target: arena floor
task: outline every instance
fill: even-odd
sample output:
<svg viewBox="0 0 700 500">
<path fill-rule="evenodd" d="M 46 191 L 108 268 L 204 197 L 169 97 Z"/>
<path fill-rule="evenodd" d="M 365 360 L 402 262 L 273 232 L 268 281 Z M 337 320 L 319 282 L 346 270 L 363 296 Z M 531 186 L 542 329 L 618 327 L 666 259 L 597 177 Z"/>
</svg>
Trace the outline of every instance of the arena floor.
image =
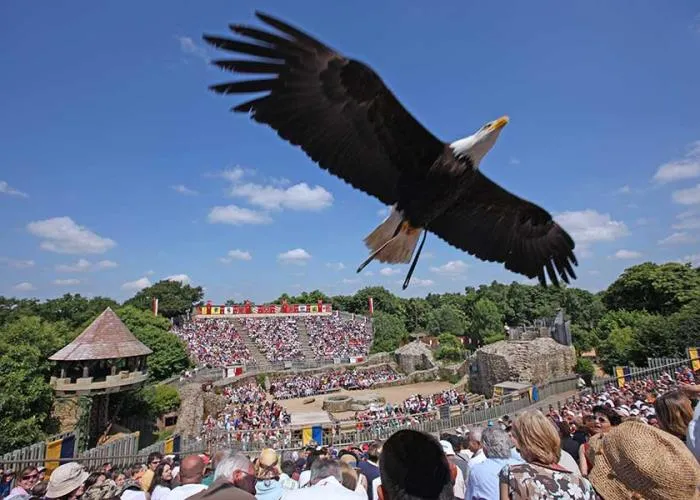
<svg viewBox="0 0 700 500">
<path fill-rule="evenodd" d="M 414 384 L 375 389 L 371 389 L 358 391 L 352 391 L 342 390 L 332 393 L 332 395 L 345 394 L 352 396 L 357 396 L 370 393 L 375 393 L 385 397 L 387 402 L 392 404 L 401 403 L 410 396 L 414 394 L 430 395 L 453 387 L 451 383 L 434 381 Z M 317 395 L 313 403 L 304 404 L 304 401 L 310 398 L 299 398 L 282 400 L 281 404 L 286 407 L 290 414 L 294 414 L 320 411 L 324 400 L 327 395 Z M 342 418 L 354 415 L 354 412 L 343 412 L 339 413 L 333 413 L 336 418 Z"/>
</svg>

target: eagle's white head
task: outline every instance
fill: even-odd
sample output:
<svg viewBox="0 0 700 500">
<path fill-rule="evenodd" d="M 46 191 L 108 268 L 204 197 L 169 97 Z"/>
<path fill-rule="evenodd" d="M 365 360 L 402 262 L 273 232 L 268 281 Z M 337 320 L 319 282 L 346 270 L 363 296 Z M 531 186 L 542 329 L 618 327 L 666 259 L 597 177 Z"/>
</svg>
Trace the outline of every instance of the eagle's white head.
<svg viewBox="0 0 700 500">
<path fill-rule="evenodd" d="M 495 120 L 487 123 L 472 135 L 449 144 L 456 157 L 468 157 L 471 161 L 475 169 L 478 168 L 481 161 L 486 154 L 494 145 L 502 129 L 509 121 L 508 116 L 503 116 Z"/>
</svg>

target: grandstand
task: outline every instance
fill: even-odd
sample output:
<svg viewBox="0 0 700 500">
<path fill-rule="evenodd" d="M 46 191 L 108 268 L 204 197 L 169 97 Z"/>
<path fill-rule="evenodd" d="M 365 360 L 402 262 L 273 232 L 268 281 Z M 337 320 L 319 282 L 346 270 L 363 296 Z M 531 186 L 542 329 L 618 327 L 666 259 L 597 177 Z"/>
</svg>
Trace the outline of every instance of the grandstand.
<svg viewBox="0 0 700 500">
<path fill-rule="evenodd" d="M 198 365 L 207 365 L 218 368 L 241 365 L 263 369 L 279 367 L 291 367 L 291 363 L 303 362 L 316 365 L 361 362 L 368 354 L 373 338 L 372 323 L 367 317 L 356 315 L 348 315 L 332 311 L 328 304 L 267 306 L 248 306 L 201 306 L 190 320 L 179 326 L 174 326 L 172 331 L 186 343 L 189 353 Z"/>
</svg>

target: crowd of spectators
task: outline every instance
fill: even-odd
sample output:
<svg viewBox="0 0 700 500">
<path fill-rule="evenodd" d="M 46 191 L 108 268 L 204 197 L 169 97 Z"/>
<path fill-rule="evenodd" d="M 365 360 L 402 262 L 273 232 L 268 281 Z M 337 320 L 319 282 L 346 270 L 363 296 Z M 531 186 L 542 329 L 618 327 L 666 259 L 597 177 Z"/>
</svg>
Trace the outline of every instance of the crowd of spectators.
<svg viewBox="0 0 700 500">
<path fill-rule="evenodd" d="M 601 500 L 679 500 L 700 498 L 700 425 L 699 386 L 688 369 L 651 379 L 625 383 L 624 387 L 607 387 L 598 393 L 589 392 L 556 407 L 527 409 L 512 418 L 506 415 L 484 427 L 460 427 L 437 437 L 412 429 L 397 430 L 385 441 L 328 447 L 312 442 L 301 448 L 287 449 L 286 443 L 266 438 L 269 446 L 253 457 L 228 449 L 223 443 L 213 455 L 164 456 L 152 452 L 145 464 L 119 472 L 107 464 L 90 474 L 77 462 L 63 464 L 51 474 L 50 479 L 42 478 L 43 471 L 29 465 L 17 476 L 14 486 L 0 495 L 10 500 L 102 500 L 119 498 L 123 500 L 296 500 L 334 499 L 361 500 L 516 500 L 539 499 Z M 234 404 L 260 404 L 267 396 L 252 384 L 226 392 Z M 424 403 L 414 400 L 405 411 L 417 411 Z"/>
<path fill-rule="evenodd" d="M 244 318 L 243 323 L 249 334 L 268 361 L 274 362 L 298 360 L 303 358 L 302 347 L 298 333 L 297 319 L 294 317 L 268 317 L 264 318 Z"/>
<path fill-rule="evenodd" d="M 278 378 L 271 382 L 270 392 L 276 399 L 285 399 L 305 397 L 331 392 L 338 389 L 357 390 L 371 388 L 376 384 L 400 380 L 401 376 L 391 368 L 383 366 L 362 370 L 334 370 L 316 374 L 291 375 Z"/>
<path fill-rule="evenodd" d="M 352 320 L 344 319 L 339 316 L 319 316 L 306 319 L 306 326 L 310 339 L 310 347 L 316 359 L 347 358 L 367 355 L 372 341 L 372 330 L 366 318 Z"/>
<path fill-rule="evenodd" d="M 252 361 L 251 353 L 245 345 L 240 334 L 236 329 L 234 323 L 226 319 L 198 319 L 198 320 L 186 322 L 179 326 L 174 326 L 172 331 L 185 342 L 192 358 L 200 365 L 208 365 L 216 367 L 222 367 Z"/>
<path fill-rule="evenodd" d="M 288 426 L 291 420 L 290 416 L 284 407 L 274 400 L 268 400 L 266 391 L 258 384 L 252 381 L 235 387 L 225 387 L 223 393 L 227 401 L 226 406 L 215 415 L 208 415 L 202 425 L 202 433 L 209 440 L 224 441 L 236 441 L 244 443 L 265 443 L 274 442 L 277 446 L 286 441 L 283 437 L 287 434 L 278 432 Z"/>
</svg>

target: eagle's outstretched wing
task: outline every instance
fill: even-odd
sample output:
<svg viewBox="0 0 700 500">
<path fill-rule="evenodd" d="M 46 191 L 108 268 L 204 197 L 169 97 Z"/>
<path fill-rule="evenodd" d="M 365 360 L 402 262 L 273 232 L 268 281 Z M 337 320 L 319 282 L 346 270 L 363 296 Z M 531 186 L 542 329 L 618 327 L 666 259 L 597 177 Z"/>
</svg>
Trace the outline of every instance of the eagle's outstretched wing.
<svg viewBox="0 0 700 500">
<path fill-rule="evenodd" d="M 577 279 L 571 264 L 578 265 L 574 253 L 575 243 L 566 231 L 555 222 L 546 210 L 509 192 L 476 170 L 469 190 L 453 207 L 430 223 L 428 229 L 448 243 L 475 256 L 481 260 L 504 263 L 507 269 L 531 278 L 537 278 L 542 285 L 546 285 L 545 269 L 551 282 L 558 286 L 560 279 L 569 284 L 569 278 Z"/>
<path fill-rule="evenodd" d="M 259 97 L 234 107 L 234 111 L 249 112 L 254 120 L 270 125 L 285 140 L 300 147 L 323 168 L 390 206 L 398 201 L 398 186 L 402 173 L 417 174 L 426 170 L 442 152 L 444 145 L 418 122 L 401 104 L 373 70 L 361 62 L 347 58 L 308 35 L 281 21 L 264 14 L 256 13 L 257 17 L 280 32 L 274 33 L 247 26 L 230 25 L 232 31 L 249 40 L 245 41 L 206 35 L 203 40 L 216 47 L 228 51 L 254 57 L 254 59 L 225 59 L 212 61 L 220 68 L 239 74 L 265 74 L 270 78 L 223 83 L 210 87 L 216 92 L 226 94 L 265 93 Z"/>
</svg>

